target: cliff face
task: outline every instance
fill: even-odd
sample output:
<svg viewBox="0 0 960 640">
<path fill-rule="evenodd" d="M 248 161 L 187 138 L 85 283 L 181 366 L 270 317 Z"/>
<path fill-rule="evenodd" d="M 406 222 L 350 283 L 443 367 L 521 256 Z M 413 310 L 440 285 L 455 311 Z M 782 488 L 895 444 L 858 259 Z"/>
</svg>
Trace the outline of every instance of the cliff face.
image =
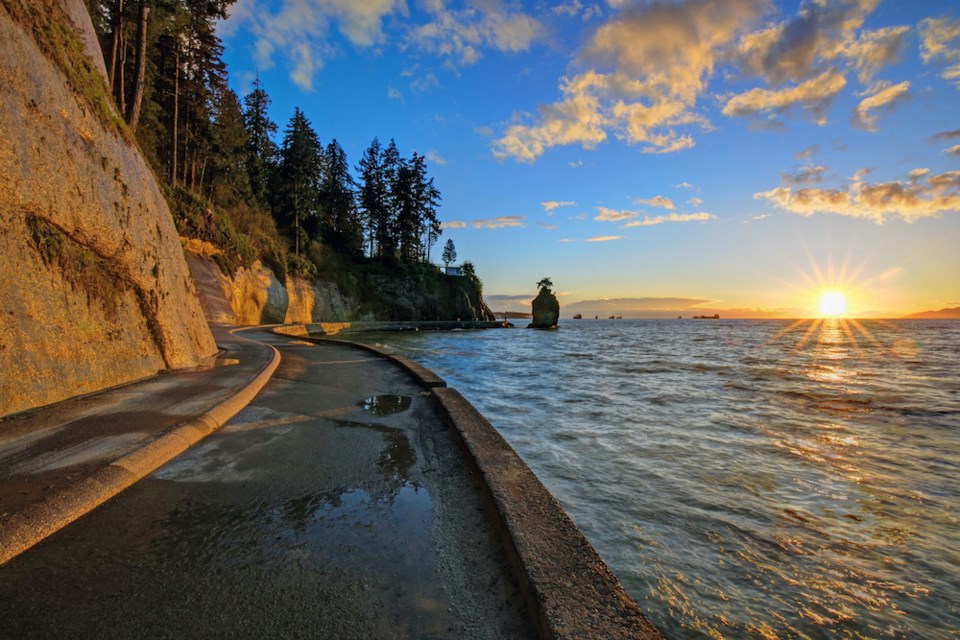
<svg viewBox="0 0 960 640">
<path fill-rule="evenodd" d="M 228 278 L 208 255 L 210 248 L 189 240 L 187 258 L 199 290 L 204 310 L 210 322 L 234 324 L 291 323 L 415 320 L 495 319 L 472 284 L 465 278 L 444 276 L 438 273 L 409 274 L 388 271 L 368 273 L 362 271 L 342 273 L 336 282 L 320 278 L 310 281 L 289 276 L 282 285 L 270 270 L 257 261 L 249 269 L 240 268 Z"/>
<path fill-rule="evenodd" d="M 0 416 L 152 375 L 161 369 L 191 367 L 217 350 L 203 316 L 170 213 L 151 172 L 110 105 L 102 65 L 86 57 L 97 41 L 82 0 L 0 0 L 0 39 L 5 50 L 0 65 L 0 283 Z"/>
</svg>

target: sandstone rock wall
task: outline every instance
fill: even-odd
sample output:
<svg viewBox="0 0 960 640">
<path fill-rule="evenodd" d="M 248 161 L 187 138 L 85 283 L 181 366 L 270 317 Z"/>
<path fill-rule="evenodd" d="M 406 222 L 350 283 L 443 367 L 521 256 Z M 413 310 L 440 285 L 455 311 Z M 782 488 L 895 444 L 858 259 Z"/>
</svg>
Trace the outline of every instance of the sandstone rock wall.
<svg viewBox="0 0 960 640">
<path fill-rule="evenodd" d="M 254 324 L 416 320 L 420 321 L 470 319 L 493 320 L 493 316 L 476 291 L 465 279 L 444 277 L 428 283 L 418 278 L 406 278 L 391 274 L 364 275 L 342 274 L 349 285 L 345 291 L 337 282 L 321 279 L 311 281 L 288 276 L 282 286 L 272 272 L 258 261 L 248 269 L 241 267 L 229 277 L 223 274 L 209 254 L 212 248 L 192 240 L 183 240 L 208 322 L 217 323 Z"/>
<path fill-rule="evenodd" d="M 76 40 L 59 54 L 81 58 L 97 41 L 82 0 L 45 0 L 41 5 L 0 0 L 0 38 L 4 53 L 0 61 L 0 275 L 0 416 L 152 375 L 162 368 L 191 367 L 216 351 L 168 209 L 149 167 L 118 121 L 111 122 L 93 98 L 106 94 L 102 61 L 83 60 L 95 81 L 81 94 L 53 55 L 41 28 L 24 24 L 24 7 L 45 12 L 41 18 L 55 25 L 71 24 Z"/>
</svg>

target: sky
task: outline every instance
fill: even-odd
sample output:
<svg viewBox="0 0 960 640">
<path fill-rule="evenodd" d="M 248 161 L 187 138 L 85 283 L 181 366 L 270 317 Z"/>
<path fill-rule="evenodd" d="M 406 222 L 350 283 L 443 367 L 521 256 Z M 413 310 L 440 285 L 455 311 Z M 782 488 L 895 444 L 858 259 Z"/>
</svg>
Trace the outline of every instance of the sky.
<svg viewBox="0 0 960 640">
<path fill-rule="evenodd" d="M 956 1 L 811 0 L 797 3 L 766 0 L 572 0 L 521 2 L 502 0 L 238 0 L 218 28 L 233 88 L 244 96 L 257 74 L 272 100 L 270 114 L 282 130 L 299 106 L 324 143 L 337 138 L 354 166 L 373 138 L 395 139 L 402 154 L 423 153 L 443 199 L 438 215 L 461 260 L 473 262 L 492 310 L 528 310 L 540 278 L 551 277 L 564 316 L 575 312 L 660 317 L 718 312 L 727 317 L 815 317 L 823 291 L 840 291 L 851 317 L 890 317 L 960 305 L 960 8 Z"/>
</svg>

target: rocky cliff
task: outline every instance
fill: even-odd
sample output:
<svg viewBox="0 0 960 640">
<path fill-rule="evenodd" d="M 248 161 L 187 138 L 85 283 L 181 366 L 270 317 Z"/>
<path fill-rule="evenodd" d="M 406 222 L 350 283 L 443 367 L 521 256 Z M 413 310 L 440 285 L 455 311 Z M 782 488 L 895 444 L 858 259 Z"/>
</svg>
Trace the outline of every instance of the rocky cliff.
<svg viewBox="0 0 960 640">
<path fill-rule="evenodd" d="M 406 321 L 495 319 L 473 284 L 466 278 L 445 276 L 430 267 L 412 271 L 398 269 L 358 268 L 339 272 L 335 278 L 320 277 L 310 280 L 288 276 L 281 284 L 271 270 L 257 261 L 249 268 L 241 267 L 231 274 L 225 275 L 209 255 L 216 250 L 205 243 L 184 240 L 188 262 L 198 287 L 203 308 L 210 322 L 232 324 L 295 323 L 367 321 Z"/>
<path fill-rule="evenodd" d="M 0 297 L 0 416 L 152 375 L 161 369 L 191 367 L 217 350 L 204 319 L 169 210 L 151 172 L 113 108 L 106 87 L 102 61 L 88 54 L 96 51 L 96 38 L 82 0 L 0 0 L 0 38 L 4 51 L 0 65 Z"/>
</svg>

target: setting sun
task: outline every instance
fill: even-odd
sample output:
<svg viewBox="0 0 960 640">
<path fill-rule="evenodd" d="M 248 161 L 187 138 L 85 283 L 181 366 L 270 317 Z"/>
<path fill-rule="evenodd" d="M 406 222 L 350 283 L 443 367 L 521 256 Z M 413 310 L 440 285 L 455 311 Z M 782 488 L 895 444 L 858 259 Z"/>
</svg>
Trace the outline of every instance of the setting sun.
<svg viewBox="0 0 960 640">
<path fill-rule="evenodd" d="M 819 313 L 825 317 L 833 317 L 840 316 L 846 313 L 847 309 L 847 301 L 844 294 L 836 291 L 826 291 L 821 296 L 819 302 Z"/>
</svg>

